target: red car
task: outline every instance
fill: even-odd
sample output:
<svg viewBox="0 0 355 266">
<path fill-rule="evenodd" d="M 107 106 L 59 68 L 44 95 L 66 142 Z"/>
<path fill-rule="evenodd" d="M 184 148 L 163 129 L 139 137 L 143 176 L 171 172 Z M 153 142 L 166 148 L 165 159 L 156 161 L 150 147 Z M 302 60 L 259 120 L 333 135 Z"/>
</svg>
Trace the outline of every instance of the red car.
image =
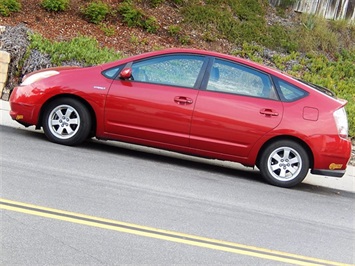
<svg viewBox="0 0 355 266">
<path fill-rule="evenodd" d="M 116 140 L 165 149 L 204 157 L 237 162 L 247 166 L 259 168 L 262 176 L 271 184 L 283 187 L 291 187 L 303 181 L 310 168 L 312 173 L 340 177 L 344 175 L 351 152 L 351 145 L 348 135 L 348 124 L 345 109 L 346 101 L 337 99 L 327 89 L 301 81 L 264 66 L 232 56 L 206 51 L 187 49 L 169 49 L 135 56 L 97 66 L 83 68 L 73 67 L 61 67 L 41 70 L 25 76 L 21 85 L 13 89 L 10 99 L 10 114 L 13 119 L 26 126 L 35 125 L 37 129 L 42 128 L 49 141 L 66 145 L 77 145 L 90 138 Z"/>
</svg>

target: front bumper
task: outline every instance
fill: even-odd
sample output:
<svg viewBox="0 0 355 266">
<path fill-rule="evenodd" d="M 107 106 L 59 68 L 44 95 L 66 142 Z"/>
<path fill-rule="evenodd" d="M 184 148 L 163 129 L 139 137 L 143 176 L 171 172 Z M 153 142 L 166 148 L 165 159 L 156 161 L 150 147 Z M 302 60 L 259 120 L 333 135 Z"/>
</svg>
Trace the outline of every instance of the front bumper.
<svg viewBox="0 0 355 266">
<path fill-rule="evenodd" d="M 19 86 L 14 88 L 10 96 L 9 102 L 10 106 L 10 111 L 9 113 L 12 119 L 18 122 L 23 125 L 28 126 L 33 125 L 37 125 L 38 121 L 37 121 L 40 108 L 41 105 L 37 94 L 33 93 L 34 89 L 31 85 L 27 86 Z"/>
<path fill-rule="evenodd" d="M 34 115 L 36 109 L 35 105 L 28 104 L 24 104 L 12 102 L 10 102 L 10 105 L 11 109 L 9 113 L 12 119 L 18 122 L 23 125 L 28 126 L 37 124 L 37 122 Z"/>
</svg>

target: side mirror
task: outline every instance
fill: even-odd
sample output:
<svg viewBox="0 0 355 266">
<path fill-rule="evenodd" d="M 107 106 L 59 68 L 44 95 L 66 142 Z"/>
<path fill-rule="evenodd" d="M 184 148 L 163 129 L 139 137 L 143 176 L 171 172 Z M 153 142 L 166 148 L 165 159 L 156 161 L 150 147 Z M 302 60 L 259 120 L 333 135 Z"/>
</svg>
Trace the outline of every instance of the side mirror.
<svg viewBox="0 0 355 266">
<path fill-rule="evenodd" d="M 131 78 L 132 76 L 132 68 L 125 68 L 120 72 L 119 77 L 120 79 L 127 80 Z"/>
</svg>

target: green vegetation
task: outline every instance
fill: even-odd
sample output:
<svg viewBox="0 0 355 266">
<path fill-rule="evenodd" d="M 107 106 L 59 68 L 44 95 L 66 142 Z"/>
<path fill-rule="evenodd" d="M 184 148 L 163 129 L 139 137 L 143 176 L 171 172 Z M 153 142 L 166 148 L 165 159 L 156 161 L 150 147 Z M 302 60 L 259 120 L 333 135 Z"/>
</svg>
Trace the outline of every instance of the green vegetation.
<svg viewBox="0 0 355 266">
<path fill-rule="evenodd" d="M 100 48 L 97 41 L 93 38 L 87 37 L 82 36 L 74 38 L 70 41 L 58 42 L 52 42 L 38 34 L 34 34 L 30 36 L 31 46 L 30 44 L 30 49 L 36 49 L 43 53 L 50 55 L 52 63 L 56 65 L 61 65 L 65 61 L 75 60 L 81 62 L 85 65 L 94 65 L 116 60 L 122 57 L 121 54 L 117 53 L 111 49 L 105 48 Z"/>
<path fill-rule="evenodd" d="M 17 0 L 2 0 L 2 1 L 0 4 L 0 15 L 3 16 L 11 16 L 9 15 L 13 12 L 17 12 L 20 11 L 21 7 L 21 5 L 19 1 Z"/>
<path fill-rule="evenodd" d="M 168 33 L 172 36 L 178 35 L 181 31 L 181 27 L 176 25 L 170 25 L 168 28 Z"/>
<path fill-rule="evenodd" d="M 54 12 L 64 11 L 68 9 L 69 5 L 69 0 L 42 0 L 41 4 L 43 8 L 47 10 L 47 11 Z"/>
<path fill-rule="evenodd" d="M 114 35 L 116 31 L 115 30 L 114 26 L 110 26 L 102 23 L 100 23 L 100 29 L 104 32 L 107 37 L 110 37 Z"/>
<path fill-rule="evenodd" d="M 323 55 L 309 55 L 306 61 L 308 69 L 304 74 L 302 79 L 312 82 L 330 89 L 340 98 L 346 99 L 348 103 L 346 107 L 348 115 L 349 127 L 349 134 L 354 137 L 355 135 L 355 59 L 355 49 L 351 51 L 343 51 L 338 54 L 336 60 L 329 60 Z"/>
<path fill-rule="evenodd" d="M 164 2 L 166 1 L 164 0 L 148 0 L 150 6 L 154 8 L 159 6 Z"/>
<path fill-rule="evenodd" d="M 143 10 L 136 7 L 132 0 L 124 0 L 118 7 L 118 11 L 121 16 L 122 16 L 123 20 L 128 26 L 133 27 L 138 27 L 142 28 L 148 32 L 150 33 L 154 33 L 158 30 L 159 26 L 155 17 L 146 15 L 144 11 Z"/>
<path fill-rule="evenodd" d="M 85 18 L 90 22 L 96 24 L 100 24 L 105 18 L 105 17 L 109 14 L 110 10 L 109 6 L 105 3 L 101 1 L 96 1 L 89 3 L 86 7 L 82 9 L 82 12 Z"/>
</svg>

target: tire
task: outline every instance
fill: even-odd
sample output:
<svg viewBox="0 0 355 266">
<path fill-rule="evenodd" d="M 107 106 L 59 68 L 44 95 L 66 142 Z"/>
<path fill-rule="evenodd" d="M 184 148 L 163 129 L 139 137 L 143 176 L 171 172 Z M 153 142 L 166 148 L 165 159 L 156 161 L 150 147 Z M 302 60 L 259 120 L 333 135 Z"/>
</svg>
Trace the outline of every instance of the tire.
<svg viewBox="0 0 355 266">
<path fill-rule="evenodd" d="M 262 177 L 269 183 L 281 187 L 292 187 L 302 182 L 307 175 L 310 166 L 309 157 L 305 149 L 301 145 L 296 142 L 288 140 L 282 140 L 270 144 L 262 153 L 260 158 L 259 167 Z"/>
<path fill-rule="evenodd" d="M 85 141 L 89 136 L 91 129 L 91 119 L 89 111 L 83 104 L 76 100 L 71 98 L 59 98 L 50 103 L 45 109 L 44 111 L 42 123 L 43 129 L 46 136 L 51 142 L 67 145 L 78 145 Z"/>
</svg>

